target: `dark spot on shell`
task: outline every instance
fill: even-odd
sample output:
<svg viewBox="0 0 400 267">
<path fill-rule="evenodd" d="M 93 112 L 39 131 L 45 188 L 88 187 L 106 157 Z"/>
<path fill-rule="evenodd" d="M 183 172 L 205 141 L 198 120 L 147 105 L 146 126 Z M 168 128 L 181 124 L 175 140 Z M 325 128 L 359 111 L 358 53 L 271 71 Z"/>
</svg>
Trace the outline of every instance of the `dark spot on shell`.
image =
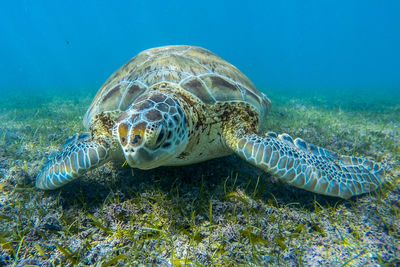
<svg viewBox="0 0 400 267">
<path fill-rule="evenodd" d="M 103 101 L 105 101 L 111 97 L 115 95 L 115 93 L 119 91 L 120 89 L 120 85 L 115 86 L 113 89 L 112 89 L 103 97 Z"/>
<path fill-rule="evenodd" d="M 203 87 L 200 81 L 196 78 L 195 79 L 191 79 L 191 80 L 185 83 L 184 82 L 184 87 L 188 87 L 190 89 L 196 89 L 200 88 L 203 89 Z"/>
<path fill-rule="evenodd" d="M 182 87 L 194 94 L 198 97 L 204 102 L 207 103 L 212 103 L 216 102 L 214 100 L 208 92 L 201 81 L 197 78 L 194 78 L 182 84 Z"/>
<path fill-rule="evenodd" d="M 140 91 L 143 89 L 136 84 L 131 84 L 133 85 L 130 85 L 127 93 L 130 94 L 132 94 L 136 91 Z"/>
<path fill-rule="evenodd" d="M 238 89 L 235 85 L 220 77 L 216 76 L 210 76 L 210 78 L 212 82 L 212 87 L 216 87 L 220 88 L 223 87 L 227 89 L 230 89 L 234 91 L 238 90 Z"/>
<path fill-rule="evenodd" d="M 134 82 L 130 84 L 125 95 L 124 95 L 120 105 L 120 109 L 122 110 L 126 110 L 133 102 L 136 98 L 137 97 L 141 95 L 146 89 L 146 88 Z M 137 99 L 136 102 L 139 102 Z M 143 97 L 142 101 L 144 99 Z"/>
</svg>

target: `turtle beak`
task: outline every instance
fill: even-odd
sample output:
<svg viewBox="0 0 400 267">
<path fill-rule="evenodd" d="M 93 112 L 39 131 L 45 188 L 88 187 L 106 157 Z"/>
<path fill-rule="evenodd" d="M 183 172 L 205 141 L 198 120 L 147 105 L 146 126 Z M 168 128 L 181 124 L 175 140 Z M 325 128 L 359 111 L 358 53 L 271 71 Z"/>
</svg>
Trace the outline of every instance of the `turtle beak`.
<svg viewBox="0 0 400 267">
<path fill-rule="evenodd" d="M 125 153 L 125 158 L 130 167 L 134 168 L 143 169 L 143 170 L 152 169 L 161 166 L 173 156 L 173 154 L 168 155 L 167 157 L 165 153 L 161 154 L 153 151 L 150 151 L 144 147 L 141 147 L 134 150 L 135 151 L 130 151 Z"/>
<path fill-rule="evenodd" d="M 130 166 L 134 168 L 145 169 L 150 169 L 155 167 L 150 164 L 154 161 L 154 157 L 144 148 L 142 147 L 126 153 L 125 152 L 125 157 L 127 162 Z"/>
</svg>

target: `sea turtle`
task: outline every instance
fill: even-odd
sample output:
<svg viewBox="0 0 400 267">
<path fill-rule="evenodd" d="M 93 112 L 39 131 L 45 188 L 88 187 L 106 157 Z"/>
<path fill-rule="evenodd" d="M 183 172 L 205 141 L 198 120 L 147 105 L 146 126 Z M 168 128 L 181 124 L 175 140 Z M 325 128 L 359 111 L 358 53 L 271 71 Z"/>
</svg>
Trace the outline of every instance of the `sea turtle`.
<svg viewBox="0 0 400 267">
<path fill-rule="evenodd" d="M 323 148 L 310 144 L 299 138 L 293 140 L 288 134 L 260 133 L 270 106 L 270 101 L 244 74 L 231 64 L 209 51 L 199 47 L 182 45 L 153 48 L 140 53 L 115 72 L 101 87 L 83 119 L 83 124 L 90 133 L 78 134 L 67 140 L 60 151 L 50 156 L 42 166 L 36 178 L 36 186 L 41 189 L 55 189 L 82 175 L 89 170 L 115 159 L 125 160 L 132 168 L 150 169 L 162 166 L 174 166 L 191 164 L 235 153 L 248 162 L 272 174 L 290 184 L 313 192 L 347 199 L 347 198 L 377 189 L 385 180 L 386 167 L 367 159 L 357 157 L 343 156 Z"/>
</svg>

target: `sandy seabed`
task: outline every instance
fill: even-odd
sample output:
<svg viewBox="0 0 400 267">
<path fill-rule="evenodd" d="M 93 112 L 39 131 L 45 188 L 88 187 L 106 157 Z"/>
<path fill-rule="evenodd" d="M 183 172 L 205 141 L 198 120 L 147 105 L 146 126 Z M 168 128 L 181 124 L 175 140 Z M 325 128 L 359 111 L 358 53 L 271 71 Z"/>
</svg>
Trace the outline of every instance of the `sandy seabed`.
<svg viewBox="0 0 400 267">
<path fill-rule="evenodd" d="M 118 163 L 109 163 L 54 191 L 35 190 L 34 179 L 44 157 L 62 145 L 69 136 L 83 131 L 82 118 L 95 92 L 53 93 L 8 93 L 0 101 L 0 266 L 13 265 L 21 266 L 86 265 L 118 266 L 139 264 L 184 265 L 254 265 L 295 266 L 299 265 L 360 266 L 393 265 L 400 264 L 400 191 L 399 187 L 400 129 L 400 97 L 380 93 L 330 92 L 273 92 L 267 93 L 273 103 L 266 130 L 303 138 L 309 142 L 346 155 L 363 155 L 378 161 L 387 162 L 392 168 L 387 177 L 388 182 L 378 191 L 346 200 L 318 195 L 286 185 L 234 155 L 189 166 L 177 167 L 163 167 L 147 171 L 133 170 Z"/>
</svg>

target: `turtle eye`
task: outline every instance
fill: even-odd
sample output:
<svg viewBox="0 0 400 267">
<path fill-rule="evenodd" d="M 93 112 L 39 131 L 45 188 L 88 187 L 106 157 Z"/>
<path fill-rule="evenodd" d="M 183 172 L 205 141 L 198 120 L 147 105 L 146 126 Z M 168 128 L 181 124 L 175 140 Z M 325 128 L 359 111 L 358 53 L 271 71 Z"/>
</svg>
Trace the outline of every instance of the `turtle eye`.
<svg viewBox="0 0 400 267">
<path fill-rule="evenodd" d="M 137 145 L 140 141 L 142 139 L 140 135 L 138 134 L 137 134 L 132 138 L 131 143 L 133 145 Z"/>
<path fill-rule="evenodd" d="M 140 146 L 142 142 L 145 135 L 146 125 L 148 125 L 144 122 L 142 122 L 134 126 L 130 134 L 130 145 L 135 146 Z"/>
</svg>

